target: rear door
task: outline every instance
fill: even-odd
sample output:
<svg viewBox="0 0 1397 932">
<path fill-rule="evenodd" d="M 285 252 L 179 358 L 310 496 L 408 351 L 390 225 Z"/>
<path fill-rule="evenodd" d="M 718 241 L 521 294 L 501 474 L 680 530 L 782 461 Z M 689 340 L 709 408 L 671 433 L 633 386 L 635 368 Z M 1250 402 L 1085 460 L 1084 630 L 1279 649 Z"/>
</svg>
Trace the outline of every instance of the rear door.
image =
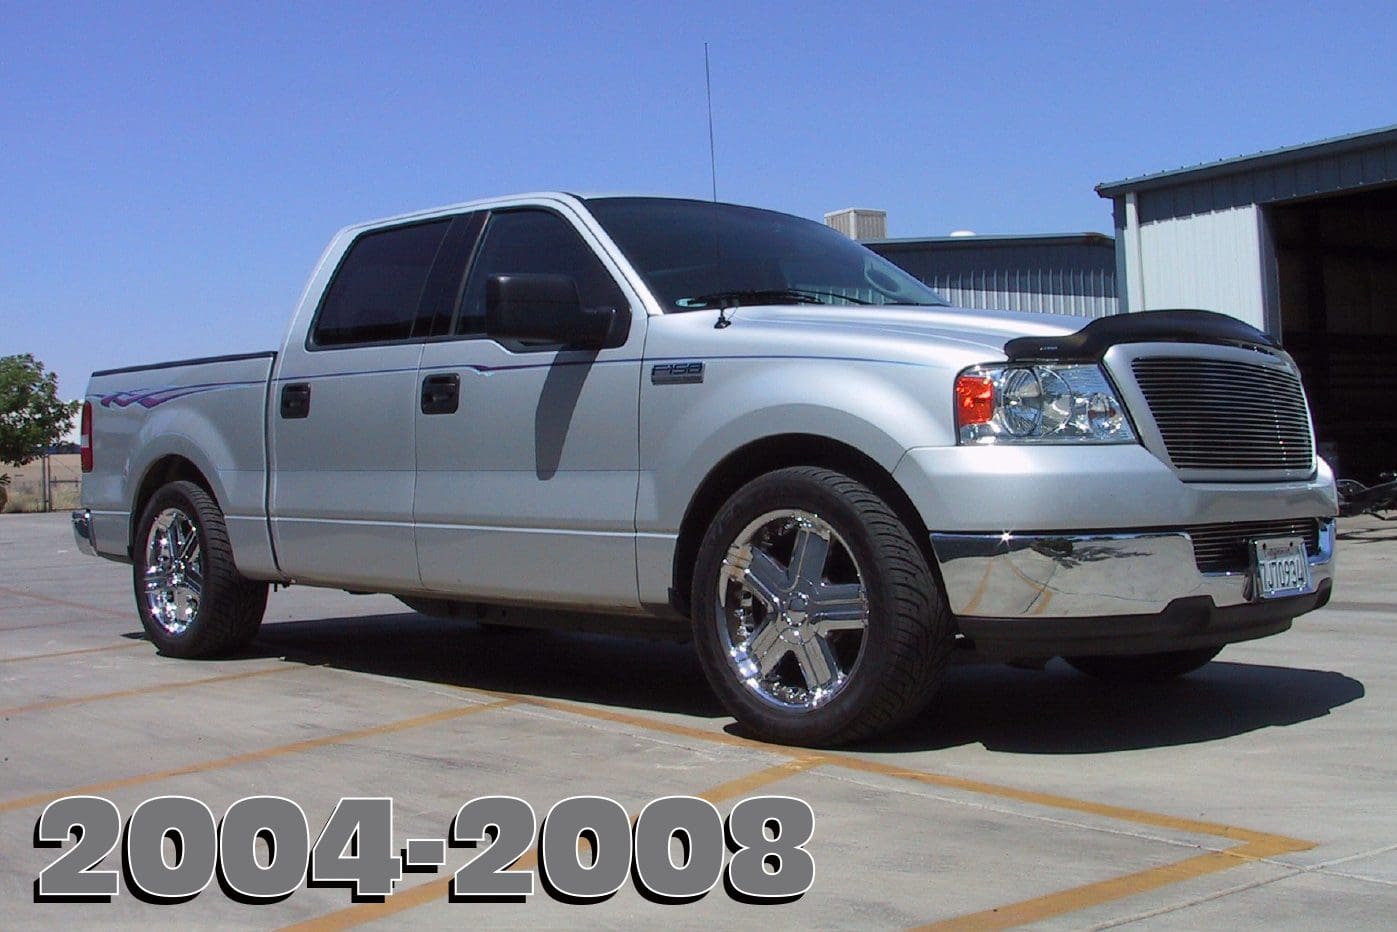
<svg viewBox="0 0 1397 932">
<path fill-rule="evenodd" d="M 416 448 L 417 374 L 423 346 L 445 298 L 433 284 L 432 271 L 456 220 L 438 219 L 363 232 L 349 247 L 329 284 L 303 344 L 288 346 L 280 362 L 269 413 L 273 464 L 269 503 L 279 566 L 294 579 L 368 589 L 416 589 L 419 585 L 412 518 Z"/>
<path fill-rule="evenodd" d="M 637 605 L 634 522 L 638 477 L 637 413 L 645 312 L 580 218 L 561 204 L 492 210 L 473 255 L 447 340 L 427 344 L 422 358 L 416 440 L 417 454 L 416 516 L 418 561 L 424 587 L 447 593 L 489 599 L 584 604 L 602 608 L 631 608 Z M 551 273 L 572 276 L 584 306 L 611 306 L 629 312 L 630 328 L 624 345 L 592 352 L 497 341 L 483 335 L 485 280 L 494 273 Z M 455 405 L 430 400 L 454 392 Z"/>
</svg>

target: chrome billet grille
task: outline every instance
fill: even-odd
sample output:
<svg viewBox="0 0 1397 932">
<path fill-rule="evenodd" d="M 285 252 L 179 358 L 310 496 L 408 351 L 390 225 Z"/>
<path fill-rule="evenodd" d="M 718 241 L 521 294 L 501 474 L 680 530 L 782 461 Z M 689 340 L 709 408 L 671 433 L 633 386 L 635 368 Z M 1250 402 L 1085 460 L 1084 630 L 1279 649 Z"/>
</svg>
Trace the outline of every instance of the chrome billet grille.
<svg viewBox="0 0 1397 932">
<path fill-rule="evenodd" d="M 1307 554 L 1312 557 L 1319 555 L 1319 518 L 1302 519 L 1196 525 L 1185 529 L 1192 539 L 1197 567 L 1201 572 L 1210 573 L 1246 571 L 1250 565 L 1250 542 L 1257 539 L 1302 536 Z"/>
<path fill-rule="evenodd" d="M 1133 376 L 1147 403 L 1175 469 L 1250 471 L 1309 470 L 1314 460 L 1309 416 L 1299 377 L 1292 368 L 1218 359 L 1154 357 L 1133 360 Z"/>
</svg>

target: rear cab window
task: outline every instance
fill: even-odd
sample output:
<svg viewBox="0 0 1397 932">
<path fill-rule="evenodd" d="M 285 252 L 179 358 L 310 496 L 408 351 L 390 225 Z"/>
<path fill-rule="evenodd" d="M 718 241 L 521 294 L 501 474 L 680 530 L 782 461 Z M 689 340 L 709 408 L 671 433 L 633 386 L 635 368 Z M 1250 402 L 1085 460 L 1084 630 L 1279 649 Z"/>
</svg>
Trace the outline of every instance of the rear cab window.
<svg viewBox="0 0 1397 932">
<path fill-rule="evenodd" d="M 445 218 L 433 221 L 367 232 L 358 237 L 348 250 L 327 289 L 311 330 L 311 343 L 316 347 L 339 347 L 400 341 L 428 335 L 431 328 L 434 309 L 422 301 L 428 277 L 453 219 Z"/>
</svg>

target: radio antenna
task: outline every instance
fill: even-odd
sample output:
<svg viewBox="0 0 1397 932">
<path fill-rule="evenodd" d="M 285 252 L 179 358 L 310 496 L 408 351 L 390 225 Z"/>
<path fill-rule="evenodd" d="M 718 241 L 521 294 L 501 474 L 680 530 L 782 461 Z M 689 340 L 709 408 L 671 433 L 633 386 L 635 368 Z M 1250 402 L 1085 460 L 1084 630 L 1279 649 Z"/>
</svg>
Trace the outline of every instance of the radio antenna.
<svg viewBox="0 0 1397 932">
<path fill-rule="evenodd" d="M 710 144 L 710 162 L 713 200 L 716 206 L 718 201 L 716 171 L 716 151 L 714 139 L 713 116 L 711 85 L 711 73 L 709 55 L 709 44 L 704 42 L 705 84 L 707 100 L 709 138 Z M 724 329 L 732 323 L 730 314 L 736 306 L 736 301 L 723 300 L 713 329 Z M 718 226 L 717 208 L 713 214 L 713 236 L 716 268 L 721 272 L 724 265 L 722 246 Z"/>
<path fill-rule="evenodd" d="M 712 181 L 712 191 L 714 203 L 718 201 L 716 177 L 716 152 L 714 140 L 713 113 L 711 87 L 711 74 L 709 60 L 709 44 L 705 41 L 704 46 L 705 68 L 705 77 L 708 117 L 708 127 L 710 143 L 710 161 Z"/>
</svg>

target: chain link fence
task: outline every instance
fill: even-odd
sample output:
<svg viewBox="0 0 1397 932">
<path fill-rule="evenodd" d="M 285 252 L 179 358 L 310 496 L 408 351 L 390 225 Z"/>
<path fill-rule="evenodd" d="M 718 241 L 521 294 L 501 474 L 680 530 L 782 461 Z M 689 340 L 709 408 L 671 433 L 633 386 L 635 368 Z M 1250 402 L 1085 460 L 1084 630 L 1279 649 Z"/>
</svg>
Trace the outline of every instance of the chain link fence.
<svg viewBox="0 0 1397 932">
<path fill-rule="evenodd" d="M 2 494 L 7 493 L 3 512 L 37 512 L 69 510 L 78 506 L 80 498 L 81 470 L 79 453 L 56 453 L 45 455 L 22 467 L 0 465 L 0 474 L 8 474 L 11 482 Z"/>
</svg>

